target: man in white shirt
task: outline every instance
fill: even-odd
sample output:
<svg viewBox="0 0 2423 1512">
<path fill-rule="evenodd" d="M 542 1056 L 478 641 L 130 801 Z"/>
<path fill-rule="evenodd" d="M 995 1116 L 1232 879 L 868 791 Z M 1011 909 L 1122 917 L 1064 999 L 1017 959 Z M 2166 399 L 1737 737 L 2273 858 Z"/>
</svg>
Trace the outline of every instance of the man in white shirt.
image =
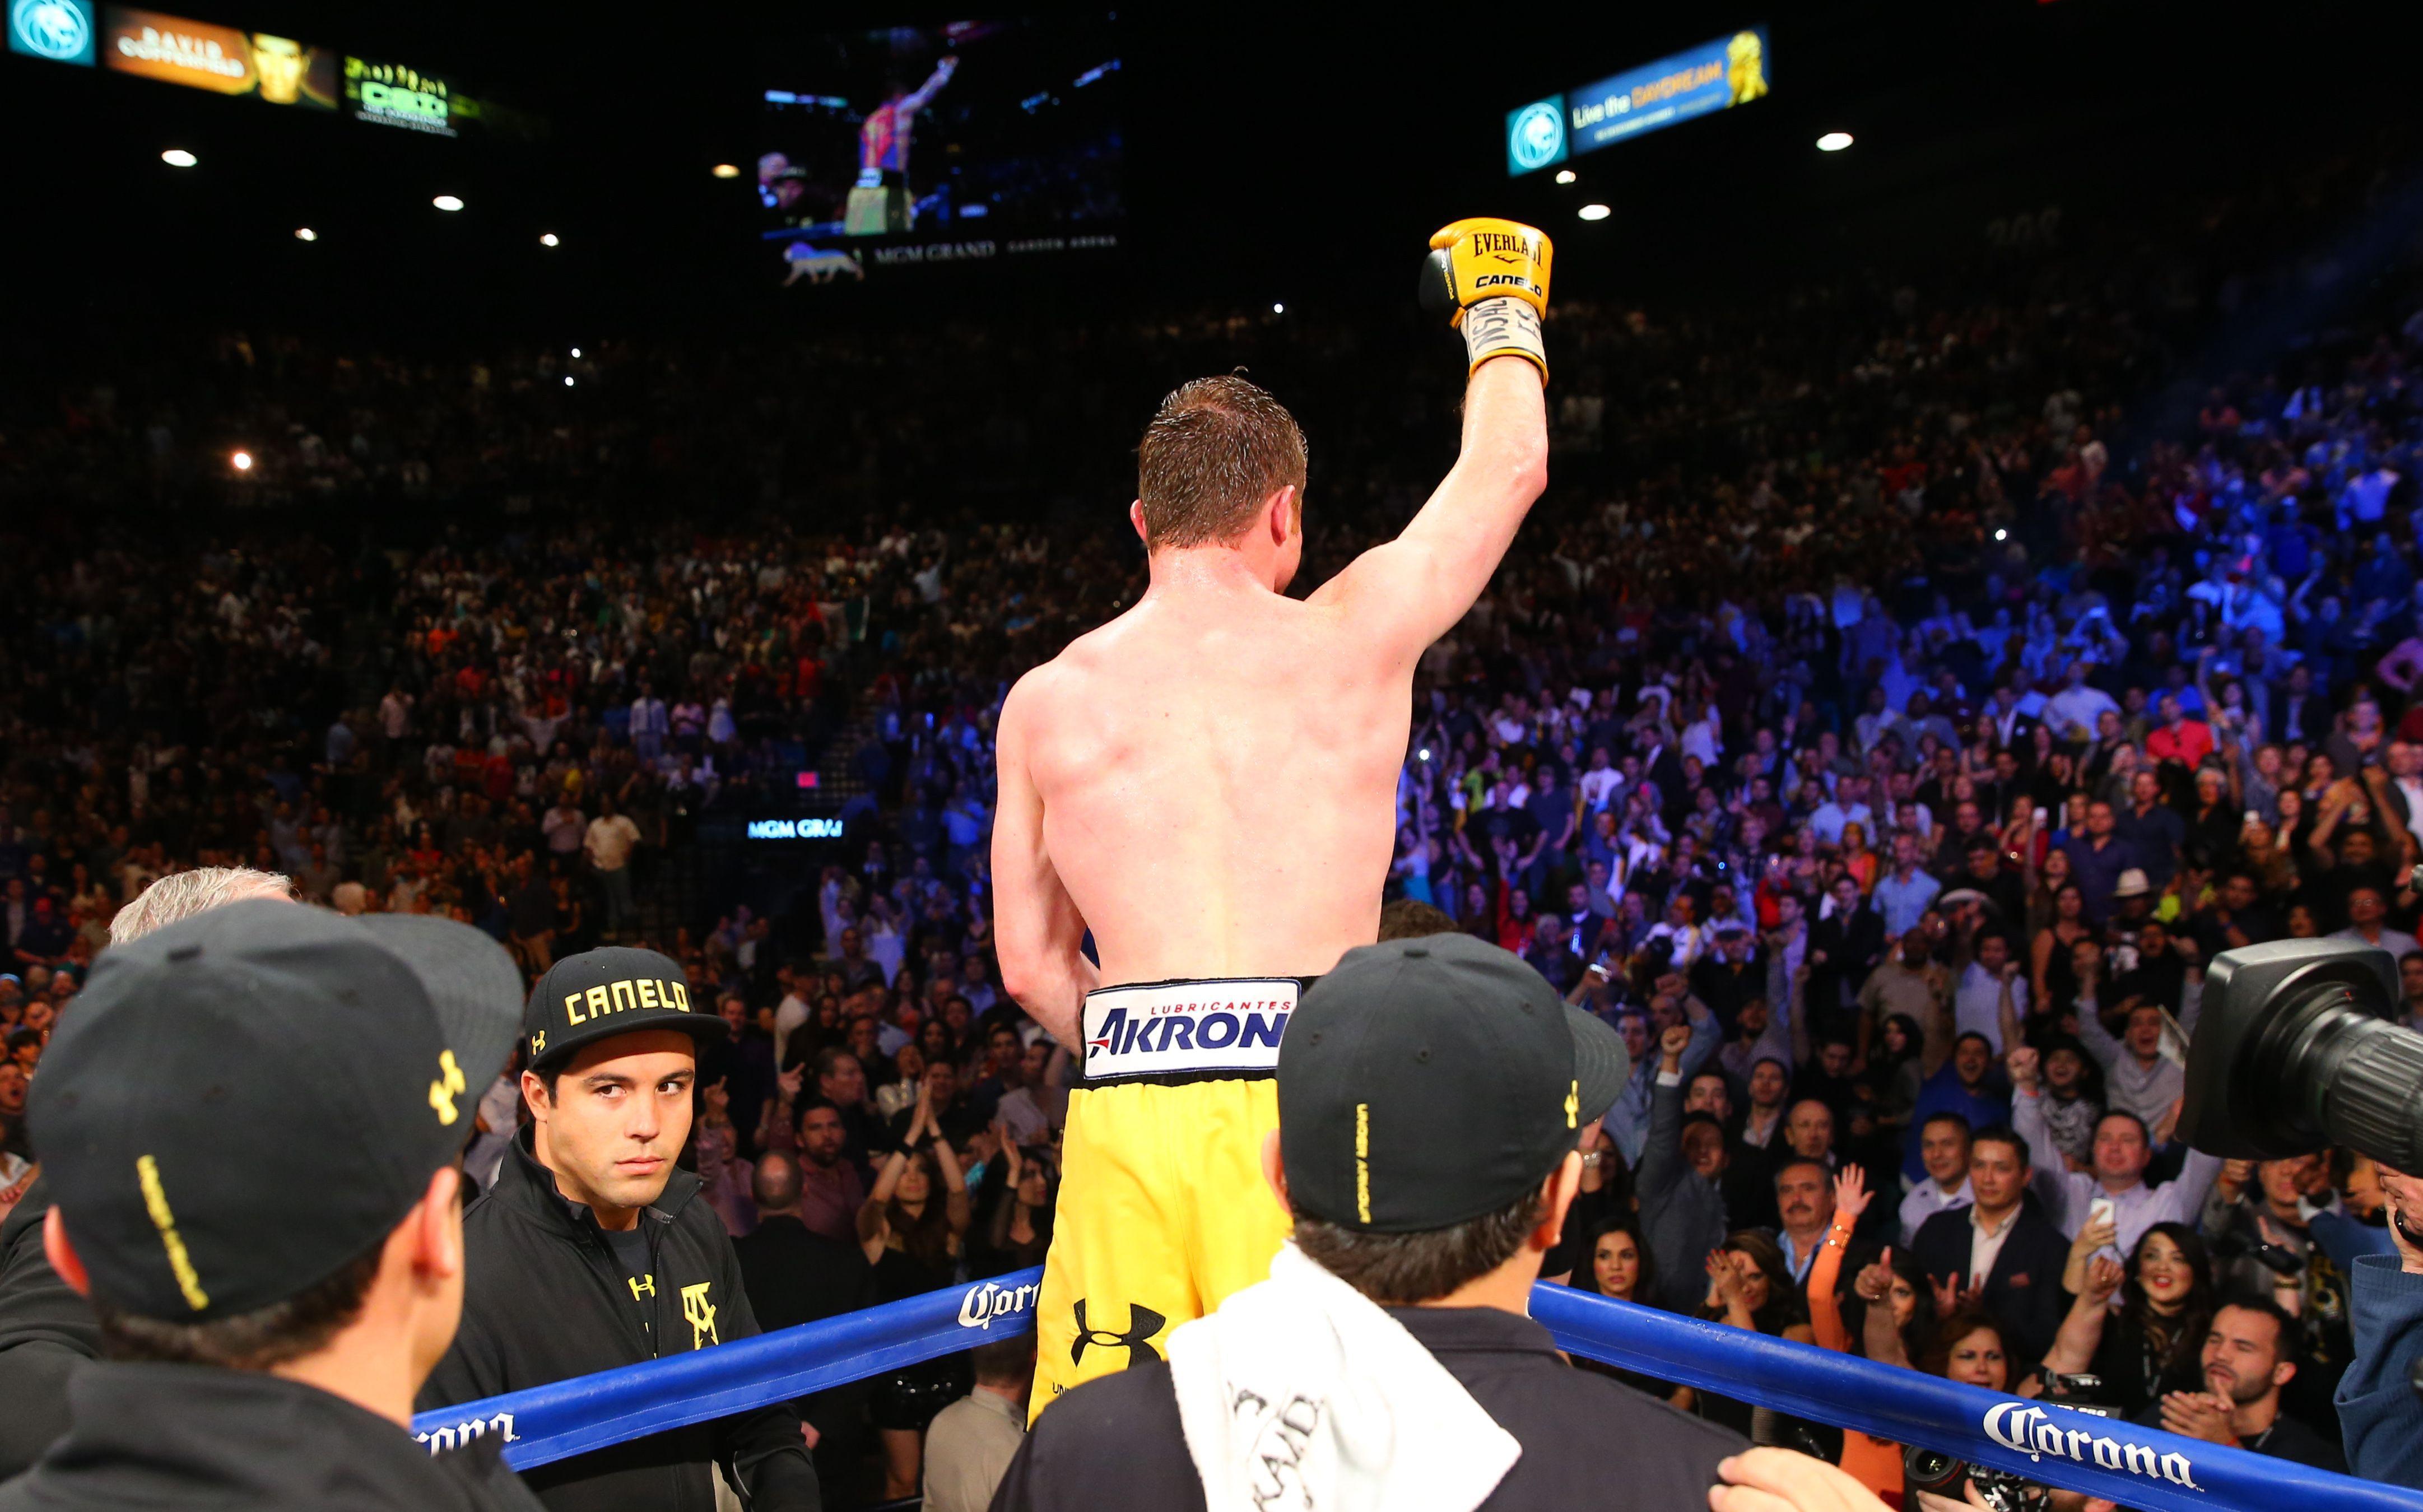
<svg viewBox="0 0 2423 1512">
<path fill-rule="evenodd" d="M 2029 984 L 2020 976 L 2008 937 L 1999 932 L 1982 932 L 1975 940 L 1975 957 L 1963 970 L 1955 993 L 1956 1034 L 1975 1033 L 1985 1038 L 1998 1057 L 2004 1052 L 2003 1024 L 2023 1022 L 2028 1009 Z"/>
<path fill-rule="evenodd" d="M 2103 711 L 2119 712 L 2119 706 L 2109 695 L 2086 684 L 2090 667 L 2083 659 L 2073 661 L 2067 669 L 2067 685 L 2049 700 L 2044 712 L 2046 721 L 2059 738 L 2074 740 L 2091 739 Z"/>
<path fill-rule="evenodd" d="M 1927 1219 L 1941 1211 L 1973 1203 L 1974 1197 L 1969 1175 L 1972 1129 L 1966 1118 L 1956 1112 L 1940 1111 L 1928 1118 L 1921 1129 L 1920 1156 L 1928 1178 L 1915 1185 L 1899 1205 L 1900 1242 L 1908 1246 Z"/>
<path fill-rule="evenodd" d="M 2034 1173 L 2032 1182 L 2051 1219 L 2066 1236 L 2076 1239 L 2098 1202 L 2110 1201 L 2115 1234 L 2108 1249 L 2125 1259 L 2152 1224 L 2167 1221 L 2194 1224 L 2223 1163 L 2220 1158 L 2191 1149 L 2178 1178 L 2148 1188 L 2142 1176 L 2153 1154 L 2148 1131 L 2135 1115 L 2118 1109 L 2109 1110 L 2096 1125 L 2089 1173 L 2067 1171 L 2042 1110 L 2038 1052 L 2019 1046 L 2005 1060 L 2014 1087 L 2012 1126 L 2029 1144 Z"/>
<path fill-rule="evenodd" d="M 638 828 L 628 817 L 620 814 L 610 795 L 601 795 L 599 815 L 587 826 L 582 844 L 604 890 L 607 902 L 607 926 L 610 932 L 620 932 L 632 921 L 637 909 L 628 866 L 630 856 L 641 838 Z"/>
<path fill-rule="evenodd" d="M 1623 774 L 1609 764 L 1609 752 L 1602 746 L 1592 750 L 1590 767 L 1578 780 L 1577 788 L 1585 807 L 1593 812 L 1608 809 L 1617 800 L 1623 786 Z"/>
</svg>

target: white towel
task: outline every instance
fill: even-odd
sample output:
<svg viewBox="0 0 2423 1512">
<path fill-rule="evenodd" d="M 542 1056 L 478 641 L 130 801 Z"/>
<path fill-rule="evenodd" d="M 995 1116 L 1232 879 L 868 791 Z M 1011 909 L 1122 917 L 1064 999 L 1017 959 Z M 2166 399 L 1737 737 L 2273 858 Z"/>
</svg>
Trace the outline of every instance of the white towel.
<svg viewBox="0 0 2423 1512">
<path fill-rule="evenodd" d="M 1169 1360 L 1184 1437 L 1212 1512 L 1473 1512 L 1520 1457 L 1520 1446 L 1410 1332 L 1380 1307 L 1305 1256 L 1289 1241 L 1272 1261 L 1271 1279 L 1229 1297 L 1215 1314 L 1182 1325 L 1169 1337 Z"/>
</svg>

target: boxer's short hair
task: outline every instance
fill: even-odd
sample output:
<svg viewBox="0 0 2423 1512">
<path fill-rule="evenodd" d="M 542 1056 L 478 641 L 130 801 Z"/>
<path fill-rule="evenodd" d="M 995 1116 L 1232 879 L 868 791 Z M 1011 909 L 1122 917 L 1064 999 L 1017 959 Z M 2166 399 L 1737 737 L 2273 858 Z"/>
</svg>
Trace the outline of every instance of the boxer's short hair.
<svg viewBox="0 0 2423 1512">
<path fill-rule="evenodd" d="M 1197 379 L 1168 394 L 1148 427 L 1139 449 L 1139 492 L 1148 549 L 1230 543 L 1243 534 L 1271 493 L 1291 485 L 1301 490 L 1307 476 L 1307 446 L 1302 431 L 1284 406 L 1254 384 L 1234 375 Z"/>
</svg>

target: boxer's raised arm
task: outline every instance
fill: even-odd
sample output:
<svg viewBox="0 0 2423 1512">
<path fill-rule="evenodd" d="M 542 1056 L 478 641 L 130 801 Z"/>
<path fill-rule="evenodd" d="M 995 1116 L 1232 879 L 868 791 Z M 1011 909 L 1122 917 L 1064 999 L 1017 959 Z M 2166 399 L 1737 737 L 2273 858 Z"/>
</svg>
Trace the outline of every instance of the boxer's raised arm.
<svg viewBox="0 0 2423 1512">
<path fill-rule="evenodd" d="M 1500 356 L 1475 370 L 1468 381 L 1460 457 L 1432 496 L 1398 539 L 1370 549 L 1310 596 L 1312 604 L 1335 604 L 1347 612 L 1357 631 L 1378 638 L 1396 660 L 1409 664 L 1463 618 L 1492 577 L 1531 506 L 1545 486 L 1547 444 L 1541 370 L 1518 357 Z"/>
<path fill-rule="evenodd" d="M 1367 552 L 1310 598 L 1346 610 L 1357 633 L 1373 637 L 1389 665 L 1406 668 L 1462 618 L 1484 589 L 1546 480 L 1545 360 L 1541 323 L 1546 304 L 1552 246 L 1548 238 L 1533 228 L 1504 220 L 1478 219 L 1456 222 L 1433 235 L 1420 288 L 1425 307 L 1450 316 L 1465 340 L 1469 372 L 1460 459 L 1399 539 Z"/>
<path fill-rule="evenodd" d="M 1081 952 L 1086 925 L 1044 848 L 1042 802 L 1026 764 L 1029 715 L 1023 680 L 1005 702 L 996 733 L 999 784 L 992 844 L 995 937 L 1002 984 L 1006 991 L 1072 1055 L 1079 1055 L 1081 1009 L 1085 993 L 1100 984 L 1097 969 Z"/>
</svg>

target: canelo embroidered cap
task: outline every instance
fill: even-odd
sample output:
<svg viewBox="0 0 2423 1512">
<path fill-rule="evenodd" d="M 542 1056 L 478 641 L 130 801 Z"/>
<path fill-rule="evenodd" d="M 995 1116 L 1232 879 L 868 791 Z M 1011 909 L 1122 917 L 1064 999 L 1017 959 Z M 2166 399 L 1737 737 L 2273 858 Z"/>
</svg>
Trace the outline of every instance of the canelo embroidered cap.
<svg viewBox="0 0 2423 1512">
<path fill-rule="evenodd" d="M 1462 934 L 1440 934 L 1356 948 L 1305 993 L 1282 1042 L 1276 1072 L 1281 1153 L 1292 1203 L 1304 1212 L 1339 1226 L 1378 1234 L 1436 1231 L 1505 1207 L 1541 1184 L 1619 1095 L 1630 1073 L 1629 1056 L 1611 1028 L 1565 1003 L 1536 969 L 1511 953 Z"/>
<path fill-rule="evenodd" d="M 657 952 L 631 947 L 602 947 L 559 959 L 531 992 L 523 1018 L 527 1065 L 540 1070 L 566 1060 L 580 1047 L 600 1039 L 652 1029 L 675 1029 L 702 1039 L 721 1037 L 729 1032 L 723 1021 L 712 1012 L 691 1002 L 686 973 L 674 961 Z"/>
<path fill-rule="evenodd" d="M 511 1054 L 522 978 L 502 946 L 472 926 L 422 915 L 344 918 L 322 908 L 256 899 L 213 909 L 104 951 L 47 1049 L 30 1096 L 29 1120 L 55 1203 L 99 1300 L 146 1318 L 201 1323 L 257 1310 L 305 1291 L 381 1240 L 424 1194 L 433 1173 L 457 1158 L 474 1131 L 476 1102 Z"/>
</svg>

